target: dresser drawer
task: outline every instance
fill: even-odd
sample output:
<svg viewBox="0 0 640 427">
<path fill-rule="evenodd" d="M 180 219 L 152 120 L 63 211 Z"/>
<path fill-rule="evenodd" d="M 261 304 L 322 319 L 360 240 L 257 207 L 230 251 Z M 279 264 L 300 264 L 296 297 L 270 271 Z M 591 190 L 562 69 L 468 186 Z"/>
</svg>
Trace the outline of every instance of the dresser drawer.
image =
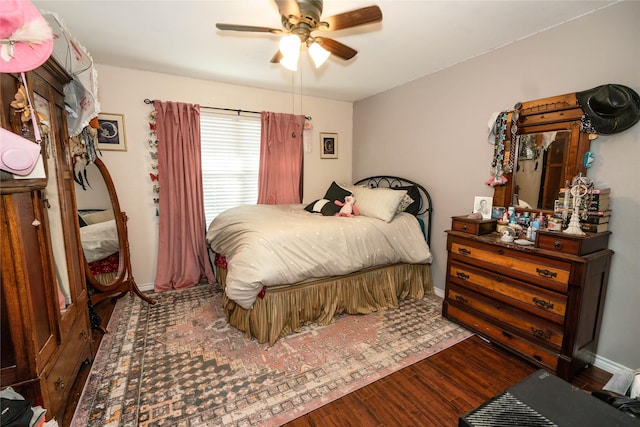
<svg viewBox="0 0 640 427">
<path fill-rule="evenodd" d="M 610 232 L 594 233 L 588 233 L 584 236 L 569 235 L 565 233 L 540 230 L 537 235 L 536 246 L 542 249 L 575 255 L 585 255 L 602 250 L 607 249 Z"/>
<path fill-rule="evenodd" d="M 46 394 L 48 395 L 47 412 L 57 418 L 61 417 L 64 410 L 64 405 L 70 392 L 81 364 L 86 359 L 90 359 L 91 355 L 90 345 L 91 335 L 91 331 L 84 327 L 81 321 L 86 322 L 86 318 L 81 316 L 75 324 L 73 331 L 68 338 L 60 355 L 47 374 L 45 370 Z"/>
<path fill-rule="evenodd" d="M 537 345 L 508 332 L 493 324 L 477 317 L 470 313 L 451 305 L 447 306 L 447 318 L 454 320 L 476 331 L 490 340 L 502 345 L 541 366 L 556 372 L 558 367 L 559 354 L 543 348 Z"/>
<path fill-rule="evenodd" d="M 507 304 L 487 298 L 451 284 L 448 290 L 448 299 L 470 308 L 487 316 L 495 320 L 496 324 L 504 324 L 506 329 L 514 329 L 515 333 L 529 339 L 537 342 L 542 346 L 551 348 L 558 351 L 562 348 L 563 335 L 559 325 L 553 323 L 518 310 Z"/>
<path fill-rule="evenodd" d="M 495 219 L 483 219 L 479 220 L 475 219 L 471 219 L 465 216 L 452 217 L 452 229 L 458 231 L 476 235 L 480 235 L 492 233 L 496 230 L 497 220 Z"/>
<path fill-rule="evenodd" d="M 551 291 L 510 278 L 495 272 L 481 269 L 452 260 L 449 270 L 449 277 L 450 281 L 492 298 L 511 305 L 562 325 L 566 311 L 567 297 L 563 294 Z"/>
<path fill-rule="evenodd" d="M 571 268 L 571 264 L 560 260 L 537 257 L 529 257 L 523 252 L 506 248 L 501 246 L 484 245 L 474 246 L 472 242 L 461 239 L 453 238 L 450 249 L 452 255 L 458 259 L 483 267 L 491 268 L 495 272 L 527 281 L 533 282 L 560 292 L 567 292 Z"/>
</svg>

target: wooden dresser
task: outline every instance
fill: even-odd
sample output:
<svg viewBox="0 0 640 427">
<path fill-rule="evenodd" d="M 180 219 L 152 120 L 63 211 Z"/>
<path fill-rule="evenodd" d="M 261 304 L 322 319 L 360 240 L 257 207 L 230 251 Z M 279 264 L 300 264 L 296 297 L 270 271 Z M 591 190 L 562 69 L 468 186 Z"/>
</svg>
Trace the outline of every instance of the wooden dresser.
<svg viewBox="0 0 640 427">
<path fill-rule="evenodd" d="M 79 242 L 72 165 L 69 151 L 63 90 L 63 85 L 71 79 L 60 66 L 51 59 L 46 64 L 26 74 L 34 103 L 40 116 L 44 138 L 42 150 L 47 178 L 19 179 L 5 172 L 1 173 L 0 191 L 1 293 L 0 303 L 1 327 L 1 360 L 0 383 L 1 388 L 10 386 L 28 400 L 47 409 L 47 420 L 54 418 L 61 423 L 72 386 L 83 362 L 93 357 L 92 335 L 88 319 L 87 294 Z M 0 124 L 5 128 L 33 140 L 34 134 L 31 122 L 21 123 L 19 114 L 10 106 L 18 87 L 19 74 L 2 73 L 0 77 L 0 108 L 2 113 Z"/>
<path fill-rule="evenodd" d="M 571 379 L 577 371 L 594 360 L 605 297 L 610 264 L 613 251 L 607 249 L 609 232 L 578 237 L 556 232 L 539 232 L 534 246 L 524 246 L 502 242 L 498 233 L 479 234 L 480 227 L 462 227 L 454 217 L 452 229 L 448 231 L 447 243 L 448 255 L 445 300 L 443 306 L 443 316 L 465 326 L 492 342 L 501 346 L 567 380 Z"/>
</svg>

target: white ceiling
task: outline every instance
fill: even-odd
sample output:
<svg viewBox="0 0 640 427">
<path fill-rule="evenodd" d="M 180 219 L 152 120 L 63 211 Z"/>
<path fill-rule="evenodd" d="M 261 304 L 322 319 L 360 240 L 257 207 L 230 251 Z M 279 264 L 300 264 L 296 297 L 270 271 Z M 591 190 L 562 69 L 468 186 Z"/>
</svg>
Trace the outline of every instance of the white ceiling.
<svg viewBox="0 0 640 427">
<path fill-rule="evenodd" d="M 348 62 L 332 57 L 319 69 L 315 69 L 306 53 L 301 55 L 299 72 L 293 73 L 269 61 L 278 48 L 279 36 L 266 33 L 225 32 L 215 29 L 216 22 L 281 28 L 279 11 L 272 0 L 195 1 L 185 0 L 161 1 L 69 0 L 31 0 L 39 9 L 57 13 L 73 36 L 87 48 L 96 63 L 191 77 L 288 92 L 295 90 L 307 95 L 346 101 L 357 101 L 451 66 L 611 4 L 618 0 L 590 1 L 449 1 L 389 0 L 353 1 L 325 0 L 323 17 L 375 4 L 382 8 L 383 22 L 324 34 L 358 50 L 358 55 Z"/>
</svg>

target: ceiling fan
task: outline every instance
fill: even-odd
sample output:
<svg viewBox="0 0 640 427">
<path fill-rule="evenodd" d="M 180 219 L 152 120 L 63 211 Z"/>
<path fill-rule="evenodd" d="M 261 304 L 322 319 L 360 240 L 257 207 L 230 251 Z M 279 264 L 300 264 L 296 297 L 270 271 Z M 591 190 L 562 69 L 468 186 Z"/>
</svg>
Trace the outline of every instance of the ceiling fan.
<svg viewBox="0 0 640 427">
<path fill-rule="evenodd" d="M 262 32 L 274 34 L 289 34 L 280 40 L 280 48 L 272 58 L 271 63 L 279 63 L 292 71 L 296 71 L 301 44 L 308 46 L 309 53 L 317 68 L 332 54 L 344 60 L 349 60 L 357 54 L 356 50 L 331 38 L 320 35 L 312 34 L 317 31 L 336 31 L 382 21 L 382 12 L 378 6 L 369 6 L 331 16 L 321 20 L 323 5 L 323 0 L 274 0 L 278 7 L 281 17 L 283 29 L 254 26 L 217 23 L 216 27 L 221 30 L 252 32 Z"/>
</svg>

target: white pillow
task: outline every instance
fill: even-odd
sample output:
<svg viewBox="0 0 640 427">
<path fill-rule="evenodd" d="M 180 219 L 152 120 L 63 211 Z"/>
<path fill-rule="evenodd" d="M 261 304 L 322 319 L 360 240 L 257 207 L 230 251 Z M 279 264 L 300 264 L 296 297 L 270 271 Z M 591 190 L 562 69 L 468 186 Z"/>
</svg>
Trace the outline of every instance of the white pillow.
<svg viewBox="0 0 640 427">
<path fill-rule="evenodd" d="M 115 219 L 113 210 L 109 209 L 109 210 L 100 211 L 87 214 L 81 214 L 82 219 L 84 220 L 87 225 L 95 224 Z"/>
<path fill-rule="evenodd" d="M 118 251 L 120 247 L 115 220 L 100 222 L 80 228 L 80 236 L 85 256 L 88 262 L 92 262 L 106 257 Z"/>
<path fill-rule="evenodd" d="M 351 187 L 355 200 L 355 205 L 361 215 L 377 218 L 389 223 L 395 215 L 401 202 L 407 193 L 406 190 L 394 190 L 387 188 L 379 188 L 357 187 Z"/>
</svg>

